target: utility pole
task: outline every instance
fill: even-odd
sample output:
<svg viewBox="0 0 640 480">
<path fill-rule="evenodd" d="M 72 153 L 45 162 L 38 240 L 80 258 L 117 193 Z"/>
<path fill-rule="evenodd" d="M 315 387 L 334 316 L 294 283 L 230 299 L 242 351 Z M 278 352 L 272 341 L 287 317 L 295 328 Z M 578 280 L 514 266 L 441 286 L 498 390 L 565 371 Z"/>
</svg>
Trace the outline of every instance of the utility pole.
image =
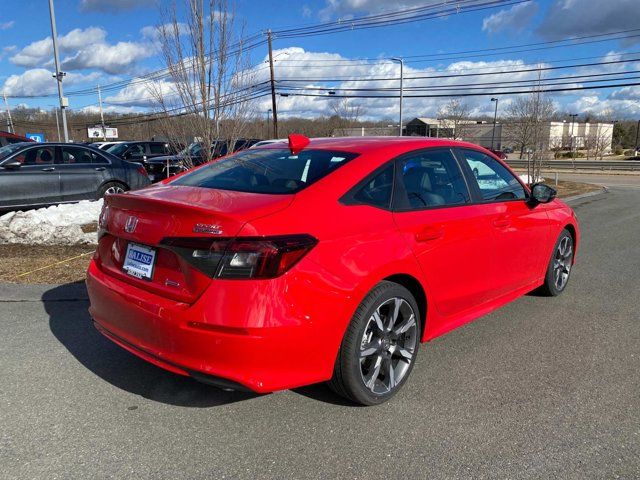
<svg viewBox="0 0 640 480">
<path fill-rule="evenodd" d="M 54 60 L 56 72 L 53 76 L 56 78 L 58 89 L 58 93 L 63 125 L 65 143 L 69 141 L 69 139 L 65 109 L 68 105 L 68 99 L 65 98 L 63 94 L 62 79 L 66 74 L 60 71 L 57 37 L 57 32 L 53 0 L 49 0 L 50 19 L 51 23 L 52 36 L 54 55 Z"/>
<path fill-rule="evenodd" d="M 499 99 L 497 98 L 491 98 L 491 102 L 495 102 L 495 109 L 494 114 L 493 127 L 491 144 L 491 148 L 493 151 L 494 147 L 494 143 L 496 130 L 497 116 L 498 103 Z"/>
<path fill-rule="evenodd" d="M 638 156 L 638 153 L 640 150 L 639 138 L 640 134 L 640 120 L 638 120 L 637 125 L 636 133 L 635 148 L 635 155 L 633 156 Z"/>
<path fill-rule="evenodd" d="M 267 30 L 268 48 L 269 55 L 270 73 L 271 94 L 272 98 L 272 104 L 273 126 L 273 138 L 278 139 L 277 113 L 276 98 L 275 86 L 274 69 L 273 55 L 272 48 L 272 34 L 271 30 Z"/>
<path fill-rule="evenodd" d="M 395 57 L 390 60 L 399 62 L 400 66 L 400 85 L 399 108 L 399 136 L 402 136 L 403 132 L 402 119 L 403 95 L 403 59 Z"/>
<path fill-rule="evenodd" d="M 106 132 L 104 119 L 102 101 L 100 85 L 97 85 L 97 90 L 99 102 L 99 107 L 101 122 L 101 128 L 103 139 L 103 141 L 106 141 Z"/>
<path fill-rule="evenodd" d="M 6 93 L 3 92 L 4 103 L 5 103 L 7 113 L 8 117 L 8 122 L 7 124 L 9 133 L 15 133 L 15 131 L 12 120 L 10 106 L 9 106 L 7 98 Z"/>
</svg>

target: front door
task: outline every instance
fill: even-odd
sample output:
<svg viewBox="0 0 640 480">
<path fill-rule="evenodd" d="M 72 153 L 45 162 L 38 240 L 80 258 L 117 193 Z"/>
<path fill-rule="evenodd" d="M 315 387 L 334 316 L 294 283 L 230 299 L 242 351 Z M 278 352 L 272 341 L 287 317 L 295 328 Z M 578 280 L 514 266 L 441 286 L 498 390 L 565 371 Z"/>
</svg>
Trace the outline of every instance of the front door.
<svg viewBox="0 0 640 480">
<path fill-rule="evenodd" d="M 493 249 L 493 236 L 486 207 L 482 205 L 471 205 L 471 199 L 465 178 L 450 149 L 424 149 L 407 154 L 398 159 L 396 183 L 397 187 L 394 193 L 394 219 L 401 233 L 413 251 L 425 276 L 429 288 L 431 299 L 437 310 L 443 316 L 452 316 L 478 306 L 486 301 L 492 285 L 487 273 L 490 269 Z M 431 325 L 435 330 L 443 325 Z"/>
<path fill-rule="evenodd" d="M 23 150 L 5 160 L 4 164 L 16 162 L 21 163 L 20 167 L 10 168 L 0 167 L 0 208 L 51 204 L 60 202 L 60 187 L 59 174 L 54 163 L 55 147 L 49 146 L 39 146 Z"/>
<path fill-rule="evenodd" d="M 545 259 L 550 232 L 547 214 L 543 206 L 535 206 L 528 201 L 528 195 L 525 188 L 512 172 L 496 159 L 482 152 L 471 149 L 456 149 L 462 163 L 468 166 L 471 180 L 472 194 L 490 215 L 495 247 L 493 273 L 496 283 L 496 288 L 492 295 L 494 298 L 534 283 L 542 277 L 548 259 Z"/>
</svg>

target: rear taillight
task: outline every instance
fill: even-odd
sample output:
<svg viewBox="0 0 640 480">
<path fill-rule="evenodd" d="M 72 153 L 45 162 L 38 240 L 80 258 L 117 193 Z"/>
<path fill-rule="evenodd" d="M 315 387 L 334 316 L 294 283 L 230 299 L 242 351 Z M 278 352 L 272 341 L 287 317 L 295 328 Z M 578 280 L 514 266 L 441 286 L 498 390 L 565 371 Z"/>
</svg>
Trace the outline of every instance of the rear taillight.
<svg viewBox="0 0 640 480">
<path fill-rule="evenodd" d="M 137 171 L 142 175 L 146 177 L 148 177 L 148 173 L 145 168 L 141 165 L 137 167 Z"/>
<path fill-rule="evenodd" d="M 166 238 L 160 244 L 173 251 L 194 267 L 212 278 L 235 279 L 265 279 L 278 277 L 290 269 L 317 244 L 317 240 L 308 234 L 267 237 L 240 237 L 233 239 L 213 239 L 209 237 L 196 237 Z"/>
</svg>

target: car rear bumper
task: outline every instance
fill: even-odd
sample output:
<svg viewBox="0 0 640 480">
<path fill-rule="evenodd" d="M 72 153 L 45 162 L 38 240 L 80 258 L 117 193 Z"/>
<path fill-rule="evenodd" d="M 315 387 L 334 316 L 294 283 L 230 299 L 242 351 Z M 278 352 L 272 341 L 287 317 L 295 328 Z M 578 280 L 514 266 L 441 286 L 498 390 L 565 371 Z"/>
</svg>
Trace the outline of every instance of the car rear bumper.
<svg viewBox="0 0 640 480">
<path fill-rule="evenodd" d="M 192 305 L 161 297 L 124 282 L 105 273 L 92 260 L 87 275 L 87 286 L 91 304 L 89 311 L 98 330 L 117 344 L 138 356 L 166 370 L 224 387 L 250 390 L 263 393 L 324 381 L 331 377 L 336 354 L 348 319 L 338 322 L 340 304 L 335 310 L 324 307 L 329 300 L 299 289 L 301 283 L 315 291 L 313 283 L 283 277 L 270 281 L 255 282 L 247 281 L 216 282 Z"/>
</svg>

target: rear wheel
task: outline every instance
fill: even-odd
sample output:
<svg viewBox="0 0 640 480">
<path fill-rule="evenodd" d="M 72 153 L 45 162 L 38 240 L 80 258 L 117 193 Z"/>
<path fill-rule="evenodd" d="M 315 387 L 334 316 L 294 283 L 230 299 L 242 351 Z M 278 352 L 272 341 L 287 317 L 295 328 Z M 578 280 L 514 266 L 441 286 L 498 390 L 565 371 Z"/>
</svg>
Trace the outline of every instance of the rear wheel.
<svg viewBox="0 0 640 480">
<path fill-rule="evenodd" d="M 419 311 L 415 299 L 407 289 L 396 283 L 384 281 L 378 284 L 361 303 L 353 317 L 343 339 L 334 370 L 334 375 L 329 385 L 338 394 L 354 402 L 366 405 L 380 404 L 392 397 L 405 383 L 414 365 L 418 350 L 420 337 Z"/>
<path fill-rule="evenodd" d="M 572 236 L 569 231 L 565 229 L 560 235 L 555 245 L 550 259 L 545 277 L 545 281 L 541 288 L 542 293 L 551 296 L 557 296 L 565 289 L 569 279 L 573 263 L 574 247 L 574 241 Z"/>
<path fill-rule="evenodd" d="M 106 184 L 102 185 L 98 191 L 98 198 L 103 198 L 105 195 L 123 193 L 127 191 L 128 187 L 122 183 L 118 182 L 107 182 Z"/>
</svg>

